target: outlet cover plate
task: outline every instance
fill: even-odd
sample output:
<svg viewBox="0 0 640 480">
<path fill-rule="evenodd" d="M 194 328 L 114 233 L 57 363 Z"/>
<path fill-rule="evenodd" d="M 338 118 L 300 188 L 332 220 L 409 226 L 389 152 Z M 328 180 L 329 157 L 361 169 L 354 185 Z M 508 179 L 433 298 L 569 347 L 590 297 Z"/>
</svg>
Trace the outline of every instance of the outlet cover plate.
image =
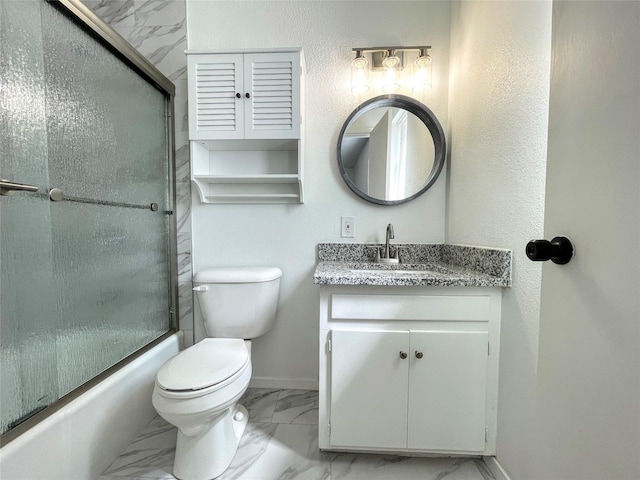
<svg viewBox="0 0 640 480">
<path fill-rule="evenodd" d="M 341 216 L 341 237 L 346 238 L 355 238 L 355 217 L 351 216 Z"/>
</svg>

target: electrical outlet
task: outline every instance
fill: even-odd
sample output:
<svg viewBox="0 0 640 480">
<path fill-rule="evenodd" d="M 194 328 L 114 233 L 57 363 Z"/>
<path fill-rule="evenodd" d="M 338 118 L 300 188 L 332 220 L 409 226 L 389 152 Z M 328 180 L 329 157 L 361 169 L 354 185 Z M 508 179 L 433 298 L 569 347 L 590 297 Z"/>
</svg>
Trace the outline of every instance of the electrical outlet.
<svg viewBox="0 0 640 480">
<path fill-rule="evenodd" d="M 341 237 L 346 238 L 355 238 L 355 217 L 347 216 L 341 216 Z"/>
</svg>

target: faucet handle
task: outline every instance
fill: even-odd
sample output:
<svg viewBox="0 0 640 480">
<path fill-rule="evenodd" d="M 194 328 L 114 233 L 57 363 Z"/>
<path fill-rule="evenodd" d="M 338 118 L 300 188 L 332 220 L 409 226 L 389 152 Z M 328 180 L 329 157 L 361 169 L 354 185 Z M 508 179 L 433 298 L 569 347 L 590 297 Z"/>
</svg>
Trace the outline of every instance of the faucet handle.
<svg viewBox="0 0 640 480">
<path fill-rule="evenodd" d="M 395 246 L 395 254 L 394 258 L 399 260 L 399 261 L 401 260 L 399 254 L 400 250 L 404 250 L 408 247 L 399 246 Z"/>
<path fill-rule="evenodd" d="M 382 247 L 376 246 L 366 246 L 366 248 L 372 248 L 376 250 L 376 255 L 375 262 L 379 262 L 380 260 L 380 248 Z"/>
</svg>

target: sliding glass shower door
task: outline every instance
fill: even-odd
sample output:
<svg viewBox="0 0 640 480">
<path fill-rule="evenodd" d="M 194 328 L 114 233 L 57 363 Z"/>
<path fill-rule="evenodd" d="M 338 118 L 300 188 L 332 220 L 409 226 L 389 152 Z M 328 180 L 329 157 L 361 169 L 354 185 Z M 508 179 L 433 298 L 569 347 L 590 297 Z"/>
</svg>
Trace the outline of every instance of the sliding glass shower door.
<svg viewBox="0 0 640 480">
<path fill-rule="evenodd" d="M 172 325 L 172 263 L 171 94 L 131 66 L 129 61 L 66 13 L 65 9 L 42 0 L 0 0 L 0 319 L 0 411 L 2 434 L 171 329 Z"/>
</svg>

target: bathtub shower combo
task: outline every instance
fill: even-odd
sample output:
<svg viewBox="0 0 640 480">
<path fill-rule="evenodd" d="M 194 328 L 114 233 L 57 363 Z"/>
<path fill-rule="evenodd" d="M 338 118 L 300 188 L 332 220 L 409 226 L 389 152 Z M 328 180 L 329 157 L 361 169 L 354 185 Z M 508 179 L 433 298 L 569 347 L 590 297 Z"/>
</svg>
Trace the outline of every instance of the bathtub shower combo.
<svg viewBox="0 0 640 480">
<path fill-rule="evenodd" d="M 2 444 L 9 445 L 69 402 L 74 395 L 88 389 L 122 364 L 174 332 L 176 298 L 173 133 L 173 84 L 78 1 L 0 0 L 0 105 L 0 271 L 0 375 Z"/>
</svg>

